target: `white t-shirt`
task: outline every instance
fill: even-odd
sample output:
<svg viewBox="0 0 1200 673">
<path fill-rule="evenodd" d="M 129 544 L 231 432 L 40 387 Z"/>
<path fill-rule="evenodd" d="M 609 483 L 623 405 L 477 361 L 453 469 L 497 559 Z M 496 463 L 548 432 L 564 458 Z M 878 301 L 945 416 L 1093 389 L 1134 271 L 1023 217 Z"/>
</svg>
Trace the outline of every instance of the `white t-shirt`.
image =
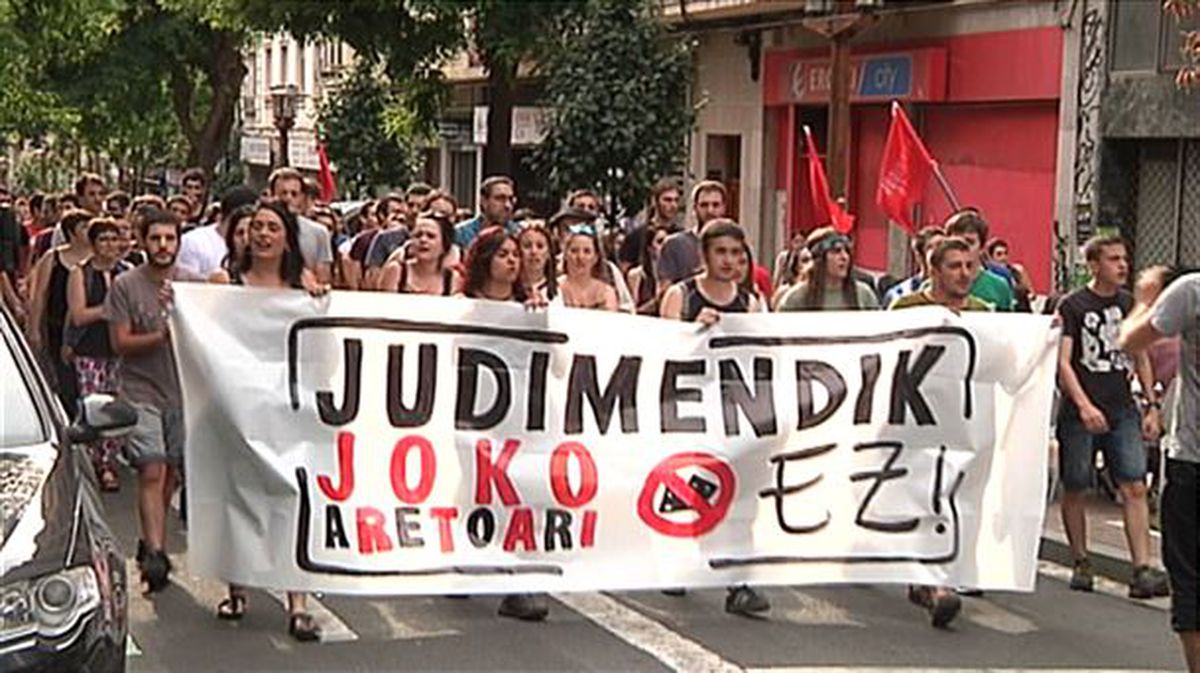
<svg viewBox="0 0 1200 673">
<path fill-rule="evenodd" d="M 177 261 L 178 266 L 198 275 L 206 278 L 220 268 L 222 262 L 228 253 L 224 238 L 215 224 L 194 229 L 183 236 Z"/>
<path fill-rule="evenodd" d="M 324 225 L 303 216 L 299 216 L 299 243 L 306 267 L 314 268 L 321 264 L 331 264 L 333 260 L 331 240 L 329 232 Z"/>
</svg>

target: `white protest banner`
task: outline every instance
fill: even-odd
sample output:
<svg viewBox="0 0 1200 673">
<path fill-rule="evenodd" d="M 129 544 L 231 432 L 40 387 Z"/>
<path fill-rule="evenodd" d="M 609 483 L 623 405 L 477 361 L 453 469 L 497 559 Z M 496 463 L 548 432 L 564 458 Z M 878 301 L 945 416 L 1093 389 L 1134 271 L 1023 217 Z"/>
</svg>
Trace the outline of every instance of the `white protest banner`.
<svg viewBox="0 0 1200 673">
<path fill-rule="evenodd" d="M 956 315 L 939 308 L 889 312 L 727 315 L 711 330 L 694 324 L 555 307 L 532 314 L 516 304 L 340 291 L 319 300 L 300 293 L 177 283 L 172 327 L 186 405 L 190 567 L 197 572 L 252 586 L 360 594 L 429 594 L 847 582 L 907 582 L 1024 590 L 1033 588 L 1046 489 L 1046 457 L 1058 335 L 1047 317 L 1020 315 Z"/>
</svg>

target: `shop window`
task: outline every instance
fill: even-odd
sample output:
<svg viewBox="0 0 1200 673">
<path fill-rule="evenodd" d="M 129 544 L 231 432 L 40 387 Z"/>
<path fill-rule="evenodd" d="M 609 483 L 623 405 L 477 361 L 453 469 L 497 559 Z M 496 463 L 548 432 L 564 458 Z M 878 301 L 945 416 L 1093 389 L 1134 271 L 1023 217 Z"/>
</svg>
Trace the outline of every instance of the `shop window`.
<svg viewBox="0 0 1200 673">
<path fill-rule="evenodd" d="M 1160 31 L 1163 16 L 1158 2 L 1113 2 L 1110 6 L 1110 18 L 1109 25 L 1113 32 L 1111 56 L 1111 70 L 1116 71 L 1156 71 L 1159 63 Z"/>
</svg>

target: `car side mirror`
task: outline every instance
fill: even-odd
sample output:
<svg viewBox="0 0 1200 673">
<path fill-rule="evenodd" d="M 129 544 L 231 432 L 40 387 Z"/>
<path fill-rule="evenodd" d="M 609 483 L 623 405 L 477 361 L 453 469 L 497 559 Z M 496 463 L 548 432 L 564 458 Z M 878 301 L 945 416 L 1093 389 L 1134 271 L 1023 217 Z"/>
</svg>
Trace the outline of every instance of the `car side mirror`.
<svg viewBox="0 0 1200 673">
<path fill-rule="evenodd" d="M 110 395 L 97 393 L 85 396 L 81 401 L 78 417 L 68 430 L 68 435 L 73 443 L 92 443 L 98 440 L 121 437 L 129 433 L 136 426 L 138 418 L 137 410 L 129 403 L 118 400 Z"/>
</svg>

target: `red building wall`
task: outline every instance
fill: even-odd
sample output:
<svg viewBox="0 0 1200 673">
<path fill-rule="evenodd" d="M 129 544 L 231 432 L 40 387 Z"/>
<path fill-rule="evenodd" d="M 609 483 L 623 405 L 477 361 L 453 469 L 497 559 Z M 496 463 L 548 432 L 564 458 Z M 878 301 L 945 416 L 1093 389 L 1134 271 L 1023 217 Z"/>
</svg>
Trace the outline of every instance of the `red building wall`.
<svg viewBox="0 0 1200 673">
<path fill-rule="evenodd" d="M 1050 287 L 1058 132 L 1058 102 L 1061 74 L 1062 32 L 1052 27 L 863 47 L 862 54 L 941 47 L 946 50 L 945 93 L 936 100 L 922 100 L 909 106 L 915 124 L 963 205 L 978 205 L 992 225 L 994 234 L 1009 241 L 1014 259 L 1026 265 L 1039 292 Z M 873 102 L 853 105 L 851 161 L 847 195 L 852 212 L 857 216 L 856 253 L 860 265 L 877 269 L 887 268 L 888 255 L 887 219 L 873 201 L 888 122 L 887 106 Z M 789 185 L 789 221 L 800 231 L 812 227 L 804 215 L 808 197 L 802 180 L 804 156 L 795 143 L 796 134 L 785 129 L 778 140 L 784 147 L 778 166 L 777 184 Z M 819 58 L 822 52 L 783 52 L 768 54 L 764 90 L 778 91 L 789 60 Z M 922 205 L 922 222 L 940 222 L 950 210 L 935 181 L 931 180 Z M 774 107 L 781 120 L 793 118 L 787 105 Z M 765 103 L 777 102 L 778 94 L 765 95 Z"/>
</svg>

